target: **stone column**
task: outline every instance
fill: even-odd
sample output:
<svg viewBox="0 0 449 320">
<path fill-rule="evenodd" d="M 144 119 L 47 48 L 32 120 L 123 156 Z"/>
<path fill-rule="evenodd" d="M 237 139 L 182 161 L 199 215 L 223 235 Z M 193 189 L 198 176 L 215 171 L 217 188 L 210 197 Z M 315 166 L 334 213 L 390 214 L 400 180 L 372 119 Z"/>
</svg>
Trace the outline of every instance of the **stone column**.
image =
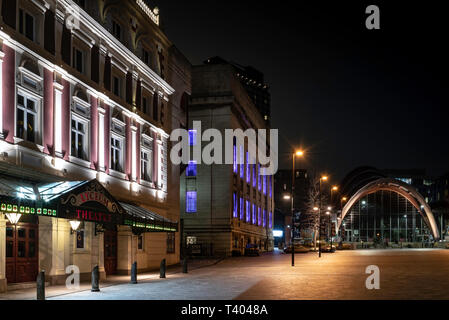
<svg viewBox="0 0 449 320">
<path fill-rule="evenodd" d="M 0 293 L 2 292 L 6 292 L 7 287 L 6 272 L 6 225 L 7 221 L 2 213 L 0 216 Z"/>
<path fill-rule="evenodd" d="M 133 247 L 132 242 L 133 238 L 131 230 L 129 227 L 125 227 L 121 226 L 123 227 L 118 227 L 118 241 L 117 246 L 118 244 L 117 255 L 117 269 L 119 274 L 130 274 L 131 267 L 133 262 L 132 260 L 134 255 L 133 254 Z"/>
<path fill-rule="evenodd" d="M 70 251 L 70 227 L 68 221 L 63 219 L 44 217 L 39 217 L 39 268 L 45 271 L 52 285 L 57 284 L 64 284 L 66 276 L 65 271 L 66 266 L 69 265 L 71 252 Z"/>
</svg>

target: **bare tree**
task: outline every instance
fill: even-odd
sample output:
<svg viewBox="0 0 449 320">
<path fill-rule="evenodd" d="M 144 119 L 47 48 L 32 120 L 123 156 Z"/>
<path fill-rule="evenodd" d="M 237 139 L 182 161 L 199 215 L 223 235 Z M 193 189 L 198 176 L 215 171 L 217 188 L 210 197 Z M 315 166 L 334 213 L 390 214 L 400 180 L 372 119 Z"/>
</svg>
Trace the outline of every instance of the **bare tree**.
<svg viewBox="0 0 449 320">
<path fill-rule="evenodd" d="M 313 238 L 314 246 L 316 246 L 316 240 L 318 235 L 320 221 L 323 226 L 326 221 L 320 220 L 319 217 L 320 210 L 313 210 L 320 207 L 320 178 L 314 177 L 310 182 L 308 192 L 307 194 L 306 209 L 304 213 L 301 217 L 301 230 L 312 230 L 313 234 Z M 327 197 L 322 188 L 321 193 L 321 213 L 325 212 L 325 205 L 327 202 Z"/>
</svg>

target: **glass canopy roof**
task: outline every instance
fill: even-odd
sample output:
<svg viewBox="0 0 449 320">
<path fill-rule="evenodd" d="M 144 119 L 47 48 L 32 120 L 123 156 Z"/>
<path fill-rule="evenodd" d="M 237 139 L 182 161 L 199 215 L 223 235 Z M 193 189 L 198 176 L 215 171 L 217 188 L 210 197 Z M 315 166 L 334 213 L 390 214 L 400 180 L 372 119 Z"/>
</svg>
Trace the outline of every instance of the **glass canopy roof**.
<svg viewBox="0 0 449 320">
<path fill-rule="evenodd" d="M 46 183 L 35 183 L 11 179 L 0 177 L 0 195 L 12 197 L 20 199 L 31 200 L 37 200 L 50 201 L 60 196 L 60 195 L 78 187 L 87 182 L 85 181 L 65 181 Z"/>
</svg>

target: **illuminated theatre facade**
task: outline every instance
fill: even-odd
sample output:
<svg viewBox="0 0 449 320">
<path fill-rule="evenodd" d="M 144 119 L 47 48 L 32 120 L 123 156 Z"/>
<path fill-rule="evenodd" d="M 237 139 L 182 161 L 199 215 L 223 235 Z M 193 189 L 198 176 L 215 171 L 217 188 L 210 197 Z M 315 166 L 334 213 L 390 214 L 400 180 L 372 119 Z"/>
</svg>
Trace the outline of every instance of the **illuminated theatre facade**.
<svg viewBox="0 0 449 320">
<path fill-rule="evenodd" d="M 141 1 L 4 0 L 0 0 L 0 177 L 0 291 L 5 291 L 8 283 L 35 281 L 38 271 L 43 269 L 50 284 L 65 283 L 67 265 L 79 266 L 82 279 L 88 279 L 93 267 L 99 266 L 101 276 L 130 273 L 132 262 L 137 261 L 139 271 L 155 269 L 165 257 L 168 265 L 179 263 L 179 169 L 168 160 L 168 132 L 182 124 L 181 97 L 189 92 L 188 63 L 177 59 L 181 54 L 172 55 L 174 47 L 159 28 L 159 12 Z"/>
</svg>

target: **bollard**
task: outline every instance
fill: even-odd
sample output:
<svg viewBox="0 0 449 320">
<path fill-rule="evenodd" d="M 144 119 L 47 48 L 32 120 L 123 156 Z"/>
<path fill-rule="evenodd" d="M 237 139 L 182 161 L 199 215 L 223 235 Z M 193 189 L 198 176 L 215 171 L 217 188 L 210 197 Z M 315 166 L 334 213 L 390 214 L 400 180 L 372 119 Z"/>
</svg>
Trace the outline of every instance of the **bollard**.
<svg viewBox="0 0 449 320">
<path fill-rule="evenodd" d="M 98 292 L 100 291 L 99 286 L 99 267 L 97 266 L 95 266 L 92 271 L 92 287 L 91 292 Z"/>
<path fill-rule="evenodd" d="M 182 272 L 184 273 L 188 273 L 188 265 L 187 260 L 186 258 L 182 260 Z"/>
<path fill-rule="evenodd" d="M 166 259 L 164 259 L 161 261 L 160 268 L 160 278 L 166 278 Z"/>
<path fill-rule="evenodd" d="M 129 283 L 133 284 L 137 284 L 137 262 L 135 262 L 132 264 L 131 275 L 131 282 Z"/>
<path fill-rule="evenodd" d="M 45 273 L 44 271 L 40 271 L 37 277 L 37 300 L 45 300 Z"/>
</svg>

